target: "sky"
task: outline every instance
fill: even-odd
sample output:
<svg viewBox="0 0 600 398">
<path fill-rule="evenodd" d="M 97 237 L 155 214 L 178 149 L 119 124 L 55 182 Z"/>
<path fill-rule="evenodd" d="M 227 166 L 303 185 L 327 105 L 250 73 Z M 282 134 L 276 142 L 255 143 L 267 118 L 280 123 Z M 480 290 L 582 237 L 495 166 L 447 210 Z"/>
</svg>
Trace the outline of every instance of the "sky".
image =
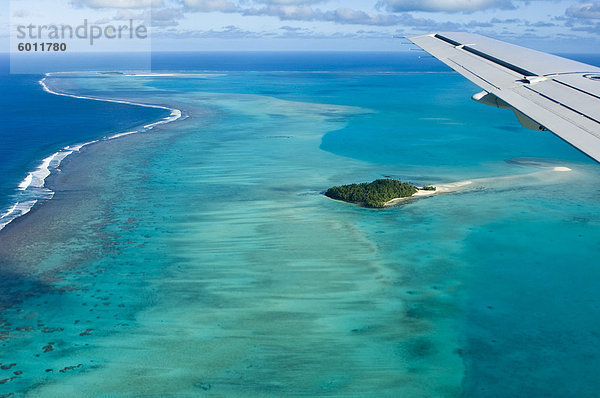
<svg viewBox="0 0 600 398">
<path fill-rule="evenodd" d="M 103 29 L 132 21 L 149 29 L 149 40 L 109 40 L 103 37 L 98 39 L 93 48 L 83 39 L 75 45 L 82 51 L 105 51 L 111 48 L 121 51 L 145 50 L 150 47 L 153 51 L 244 51 L 248 50 L 401 51 L 412 47 L 401 37 L 443 31 L 466 31 L 481 34 L 544 51 L 563 53 L 600 53 L 600 2 L 548 0 L 285 0 L 0 0 L 5 5 L 0 8 L 0 18 L 7 22 L 0 25 L 0 40 L 4 53 L 16 45 L 17 26 L 62 24 L 81 25 L 84 20 Z"/>
</svg>

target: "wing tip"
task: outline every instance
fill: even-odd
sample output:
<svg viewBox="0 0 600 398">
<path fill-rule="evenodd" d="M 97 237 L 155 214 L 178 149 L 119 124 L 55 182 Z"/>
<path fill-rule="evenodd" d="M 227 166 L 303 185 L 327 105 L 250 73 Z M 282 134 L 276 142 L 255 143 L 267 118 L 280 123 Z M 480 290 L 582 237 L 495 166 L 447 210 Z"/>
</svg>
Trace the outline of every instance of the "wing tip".
<svg viewBox="0 0 600 398">
<path fill-rule="evenodd" d="M 405 36 L 406 39 L 411 40 L 426 37 L 434 37 L 437 33 L 433 32 L 435 33 L 430 33 L 418 35 L 410 36 Z"/>
</svg>

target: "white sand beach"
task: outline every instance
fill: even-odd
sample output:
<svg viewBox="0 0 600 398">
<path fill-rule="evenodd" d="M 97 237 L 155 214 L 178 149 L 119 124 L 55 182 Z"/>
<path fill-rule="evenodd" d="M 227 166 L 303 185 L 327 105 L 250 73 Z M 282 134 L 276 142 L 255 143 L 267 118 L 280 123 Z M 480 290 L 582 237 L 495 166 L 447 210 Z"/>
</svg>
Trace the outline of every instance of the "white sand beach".
<svg viewBox="0 0 600 398">
<path fill-rule="evenodd" d="M 416 193 L 409 197 L 399 198 L 395 198 L 385 203 L 385 206 L 391 206 L 410 199 L 415 198 L 431 196 L 441 193 L 447 193 L 456 191 L 463 187 L 473 184 L 473 181 L 467 180 L 468 181 L 463 181 L 445 184 L 435 185 L 436 190 L 425 190 L 420 187 Z"/>
<path fill-rule="evenodd" d="M 392 206 L 397 204 L 414 198 L 427 197 L 442 193 L 449 193 L 458 191 L 463 188 L 472 185 L 476 182 L 484 184 L 494 181 L 512 180 L 526 177 L 530 177 L 535 175 L 548 173 L 548 171 L 559 172 L 573 172 L 571 168 L 564 166 L 554 166 L 550 167 L 543 167 L 545 170 L 541 172 L 537 172 L 521 175 L 501 176 L 499 177 L 475 179 L 437 185 L 435 185 L 436 190 L 425 190 L 421 188 L 414 194 L 409 197 L 399 198 L 395 198 L 385 203 L 385 206 Z"/>
</svg>

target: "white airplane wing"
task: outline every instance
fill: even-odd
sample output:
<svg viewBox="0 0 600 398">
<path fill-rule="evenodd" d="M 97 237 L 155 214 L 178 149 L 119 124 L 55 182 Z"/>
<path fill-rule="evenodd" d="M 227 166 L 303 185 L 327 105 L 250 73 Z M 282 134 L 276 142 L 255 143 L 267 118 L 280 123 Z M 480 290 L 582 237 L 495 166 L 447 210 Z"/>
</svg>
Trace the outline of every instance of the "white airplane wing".
<svg viewBox="0 0 600 398">
<path fill-rule="evenodd" d="M 460 32 L 421 35 L 408 39 L 474 83 L 481 87 L 484 91 L 473 96 L 474 100 L 486 104 L 513 110 L 524 127 L 550 131 L 596 160 L 600 162 L 600 68 L 549 54 L 507 43 L 479 35 Z"/>
</svg>

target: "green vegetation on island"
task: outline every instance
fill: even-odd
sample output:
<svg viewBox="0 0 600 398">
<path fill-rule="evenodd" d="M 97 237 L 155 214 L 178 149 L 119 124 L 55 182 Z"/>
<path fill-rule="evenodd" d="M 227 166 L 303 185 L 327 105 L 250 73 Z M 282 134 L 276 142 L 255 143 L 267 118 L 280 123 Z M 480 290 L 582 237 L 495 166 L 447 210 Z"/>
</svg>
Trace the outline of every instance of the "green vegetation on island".
<svg viewBox="0 0 600 398">
<path fill-rule="evenodd" d="M 436 187 L 434 186 L 425 186 L 421 188 L 421 190 L 428 191 L 436 191 Z"/>
<path fill-rule="evenodd" d="M 328 189 L 324 194 L 333 199 L 342 200 L 347 202 L 358 203 L 366 207 L 379 208 L 384 207 L 386 202 L 396 198 L 400 198 L 409 197 L 413 195 L 418 191 L 417 187 L 411 184 L 392 179 L 379 179 L 369 183 L 353 184 L 341 186 L 336 186 Z"/>
</svg>

